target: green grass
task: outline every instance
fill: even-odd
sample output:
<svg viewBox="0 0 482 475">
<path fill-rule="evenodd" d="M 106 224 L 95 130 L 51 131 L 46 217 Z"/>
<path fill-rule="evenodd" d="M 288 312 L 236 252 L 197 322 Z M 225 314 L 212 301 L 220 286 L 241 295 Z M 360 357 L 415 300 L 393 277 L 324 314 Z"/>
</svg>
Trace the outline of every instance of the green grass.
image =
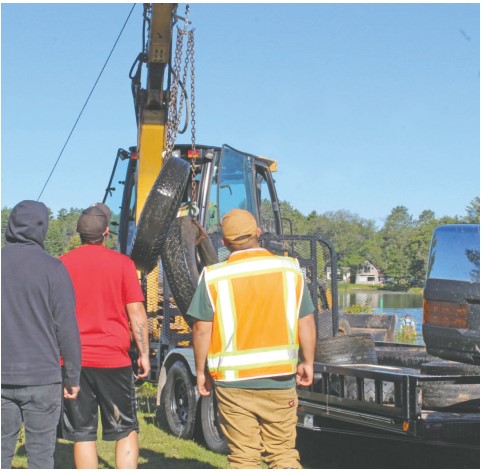
<svg viewBox="0 0 482 475">
<path fill-rule="evenodd" d="M 155 391 L 148 382 L 140 387 L 138 392 L 139 404 L 138 416 L 140 425 L 139 440 L 139 469 L 215 469 L 228 468 L 227 457 L 222 455 L 216 454 L 204 448 L 201 444 L 194 441 L 183 440 L 170 435 L 160 428 L 155 421 Z M 74 464 L 72 443 L 58 439 L 55 455 L 55 468 L 62 469 L 71 469 L 75 468 Z M 99 432 L 98 441 L 99 468 L 115 468 L 115 442 L 103 442 Z M 27 468 L 27 460 L 23 437 L 22 433 L 17 446 L 17 452 L 13 462 L 13 468 Z"/>
</svg>

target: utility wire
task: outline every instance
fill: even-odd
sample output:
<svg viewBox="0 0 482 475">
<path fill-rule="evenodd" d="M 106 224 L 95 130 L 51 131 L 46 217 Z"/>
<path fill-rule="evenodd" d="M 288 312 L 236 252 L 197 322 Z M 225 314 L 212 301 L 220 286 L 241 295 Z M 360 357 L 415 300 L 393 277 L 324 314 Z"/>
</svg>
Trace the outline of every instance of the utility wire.
<svg viewBox="0 0 482 475">
<path fill-rule="evenodd" d="M 134 3 L 111 50 L 96 80 L 81 110 L 67 138 L 49 175 L 37 199 L 39 201 L 56 168 L 65 149 L 87 105 L 103 72 L 106 67 L 115 48 L 125 28 L 134 8 L 135 8 L 136 4 Z"/>
</svg>

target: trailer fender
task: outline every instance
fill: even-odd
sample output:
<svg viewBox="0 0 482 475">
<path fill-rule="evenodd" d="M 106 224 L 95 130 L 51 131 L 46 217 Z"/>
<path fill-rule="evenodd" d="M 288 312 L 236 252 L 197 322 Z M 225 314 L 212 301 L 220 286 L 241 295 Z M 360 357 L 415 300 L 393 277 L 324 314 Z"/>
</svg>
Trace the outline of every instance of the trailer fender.
<svg viewBox="0 0 482 475">
<path fill-rule="evenodd" d="M 196 376 L 195 366 L 194 353 L 192 348 L 175 348 L 166 355 L 164 360 L 159 374 L 158 383 L 157 397 L 156 402 L 159 407 L 160 401 L 162 391 L 166 383 L 168 370 L 170 369 L 175 362 L 180 361 L 186 365 L 189 370 L 192 377 L 195 378 Z"/>
</svg>

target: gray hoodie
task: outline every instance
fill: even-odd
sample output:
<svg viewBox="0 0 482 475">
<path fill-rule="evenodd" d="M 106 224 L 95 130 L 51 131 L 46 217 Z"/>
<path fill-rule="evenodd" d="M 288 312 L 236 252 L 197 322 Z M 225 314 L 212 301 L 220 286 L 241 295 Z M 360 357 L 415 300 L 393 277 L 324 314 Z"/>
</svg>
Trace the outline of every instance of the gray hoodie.
<svg viewBox="0 0 482 475">
<path fill-rule="evenodd" d="M 68 272 L 61 261 L 49 255 L 44 249 L 44 240 L 47 233 L 49 213 L 45 205 L 37 201 L 25 200 L 16 205 L 11 212 L 6 232 L 7 245 L 1 250 L 1 385 L 43 385 L 61 382 L 60 355 L 65 363 L 65 384 L 71 386 L 79 386 L 81 358 L 80 339 L 75 313 L 75 294 Z"/>
</svg>

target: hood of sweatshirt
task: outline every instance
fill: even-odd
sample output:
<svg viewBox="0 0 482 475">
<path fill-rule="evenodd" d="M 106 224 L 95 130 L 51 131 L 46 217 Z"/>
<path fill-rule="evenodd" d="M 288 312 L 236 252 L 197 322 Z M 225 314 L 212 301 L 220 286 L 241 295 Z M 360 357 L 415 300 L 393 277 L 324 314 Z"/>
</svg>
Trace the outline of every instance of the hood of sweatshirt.
<svg viewBox="0 0 482 475">
<path fill-rule="evenodd" d="M 12 210 L 10 214 L 8 223 L 5 234 L 8 243 L 33 244 L 39 244 L 43 249 L 45 237 L 47 233 L 49 220 L 49 213 L 47 208 L 44 203 L 31 200 L 24 200 L 16 205 Z"/>
</svg>

